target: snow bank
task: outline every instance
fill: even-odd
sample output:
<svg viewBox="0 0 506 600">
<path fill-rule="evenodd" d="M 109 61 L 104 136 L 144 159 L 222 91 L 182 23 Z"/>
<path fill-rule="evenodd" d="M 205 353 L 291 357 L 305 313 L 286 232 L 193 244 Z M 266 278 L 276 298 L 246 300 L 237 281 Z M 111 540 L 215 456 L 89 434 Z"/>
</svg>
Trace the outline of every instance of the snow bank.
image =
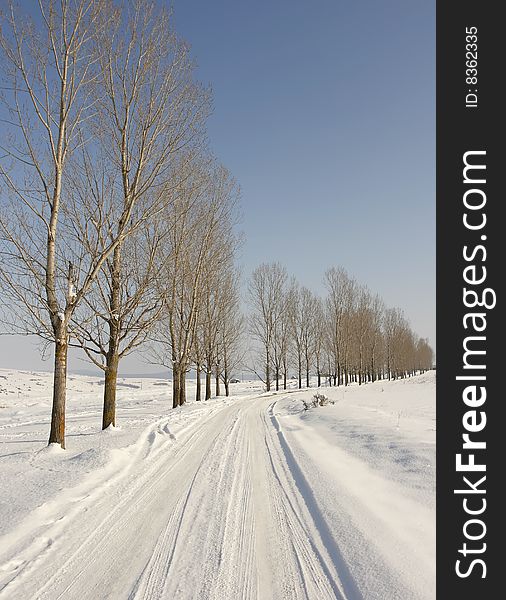
<svg viewBox="0 0 506 600">
<path fill-rule="evenodd" d="M 314 390 L 291 395 L 276 403 L 273 412 L 290 449 L 318 503 L 319 509 L 365 598 L 404 598 L 433 599 L 435 593 L 435 371 L 411 379 L 339 388 L 325 388 L 324 393 L 336 403 L 304 410 L 302 400 L 309 401 Z"/>
</svg>

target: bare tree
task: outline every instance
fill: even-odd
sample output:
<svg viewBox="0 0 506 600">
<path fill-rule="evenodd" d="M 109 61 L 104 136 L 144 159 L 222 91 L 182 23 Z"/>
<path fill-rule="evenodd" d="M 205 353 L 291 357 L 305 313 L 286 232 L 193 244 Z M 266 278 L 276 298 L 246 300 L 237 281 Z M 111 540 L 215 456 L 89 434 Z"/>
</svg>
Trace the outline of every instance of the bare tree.
<svg viewBox="0 0 506 600">
<path fill-rule="evenodd" d="M 152 223 L 145 222 L 126 238 L 122 245 L 122 259 L 119 272 L 113 258 L 107 260 L 105 267 L 98 276 L 94 285 L 81 304 L 81 309 L 74 315 L 72 331 L 76 344 L 83 348 L 90 361 L 104 371 L 105 379 L 102 424 L 103 429 L 116 424 L 116 393 L 118 368 L 121 359 L 140 347 L 145 342 L 161 311 L 161 304 L 156 283 L 160 275 L 160 265 L 157 259 L 160 245 L 164 243 L 167 232 L 161 223 L 156 221 Z"/>
<path fill-rule="evenodd" d="M 2 262 L 0 269 L 3 291 L 11 309 L 14 330 L 39 335 L 53 346 L 54 352 L 53 402 L 49 443 L 57 443 L 65 448 L 65 411 L 67 360 L 70 322 L 75 310 L 95 279 L 105 261 L 113 252 L 124 235 L 131 213 L 127 211 L 121 227 L 105 240 L 97 241 L 93 260 L 81 260 L 82 270 L 77 270 L 67 256 L 83 256 L 83 249 L 70 248 L 59 231 L 73 224 L 63 222 L 62 208 L 66 206 L 68 165 L 71 157 L 89 142 L 82 137 L 82 128 L 95 110 L 92 89 L 97 77 L 97 63 L 91 47 L 92 37 L 109 23 L 101 17 L 105 4 L 98 0 L 40 0 L 40 24 L 35 27 L 26 16 L 16 13 L 12 3 L 1 22 L 0 44 L 3 54 L 3 98 L 9 117 L 6 123 L 8 142 L 3 145 L 0 173 L 9 197 L 0 219 Z"/>
<path fill-rule="evenodd" d="M 217 170 L 216 181 L 228 209 L 223 212 L 217 230 L 210 243 L 210 250 L 207 255 L 204 269 L 206 274 L 199 296 L 199 324 L 194 346 L 203 348 L 206 378 L 205 399 L 211 398 L 211 380 L 213 373 L 215 378 L 215 396 L 221 396 L 221 380 L 225 385 L 226 396 L 229 394 L 230 371 L 236 364 L 239 354 L 239 343 L 242 326 L 242 318 L 239 307 L 238 274 L 235 267 L 235 257 L 241 241 L 234 228 L 237 223 L 236 203 L 238 188 L 226 170 Z"/>
<path fill-rule="evenodd" d="M 220 377 L 221 371 L 219 345 L 220 347 L 223 326 L 222 317 L 225 305 L 223 282 L 224 271 L 219 260 L 212 264 L 207 265 L 205 281 L 203 283 L 200 298 L 199 321 L 199 334 L 201 341 L 196 341 L 196 345 L 202 345 L 205 365 L 205 401 L 212 397 L 212 377 L 215 376 L 215 395 L 220 396 Z"/>
<path fill-rule="evenodd" d="M 302 321 L 302 306 L 300 286 L 294 278 L 292 278 L 288 297 L 287 312 L 290 324 L 290 336 L 292 340 L 291 348 L 293 352 L 294 360 L 297 368 L 298 388 L 302 389 L 302 374 L 303 366 L 304 344 L 303 337 L 304 325 Z"/>
<path fill-rule="evenodd" d="M 302 343 L 304 358 L 304 362 L 306 378 L 306 387 L 310 387 L 310 371 L 313 360 L 314 344 L 314 323 L 316 308 L 316 301 L 314 296 L 308 288 L 304 287 L 301 290 L 301 303 Z"/>
<path fill-rule="evenodd" d="M 417 342 L 415 351 L 416 355 L 416 368 L 422 373 L 432 368 L 433 365 L 434 355 L 433 351 L 428 342 L 428 339 L 424 338 L 419 338 Z"/>
<path fill-rule="evenodd" d="M 202 337 L 202 325 L 199 321 L 196 328 L 196 333 L 192 349 L 192 359 L 191 359 L 195 366 L 196 388 L 195 401 L 202 401 L 202 387 L 201 376 L 204 365 L 205 357 L 201 341 Z"/>
<path fill-rule="evenodd" d="M 354 378 L 357 379 L 360 386 L 363 380 L 365 361 L 365 350 L 367 337 L 369 331 L 372 297 L 367 287 L 362 286 L 356 289 L 353 308 L 349 316 L 350 322 L 350 328 L 352 337 L 351 348 L 353 352 L 352 357 Z"/>
<path fill-rule="evenodd" d="M 349 350 L 350 324 L 349 318 L 354 297 L 354 291 L 355 283 L 344 269 L 330 268 L 325 274 L 325 284 L 328 290 L 327 305 L 329 335 L 328 340 L 333 363 L 331 367 L 334 384 L 348 383 L 348 370 L 347 366 Z"/>
<path fill-rule="evenodd" d="M 93 359 L 93 352 L 98 352 L 103 360 L 95 361 L 105 372 L 103 428 L 115 423 L 116 383 L 120 359 L 142 343 L 159 312 L 160 304 L 154 300 L 154 284 L 159 268 L 157 247 L 164 236 L 160 231 L 159 216 L 164 207 L 171 203 L 172 195 L 170 188 L 174 181 L 173 173 L 181 164 L 181 154 L 202 144 L 204 122 L 209 110 L 209 94 L 192 80 L 193 67 L 186 45 L 174 32 L 167 12 L 146 0 L 135 0 L 120 12 L 109 2 L 110 15 L 103 16 L 110 24 L 110 28 L 100 28 L 95 44 L 101 77 L 97 86 L 97 108 L 94 120 L 95 132 L 102 142 L 101 149 L 116 173 L 118 183 L 105 232 L 92 232 L 92 237 L 122 230 L 126 213 L 130 214 L 130 230 L 140 229 L 142 233 L 128 249 L 126 236 L 117 244 L 104 272 L 102 290 L 95 298 L 102 302 L 95 304 L 97 328 L 81 328 L 84 335 L 79 337 L 89 357 Z M 138 239 L 144 243 L 146 255 L 142 256 Z M 136 253 L 134 264 L 129 259 L 128 252 Z M 87 226 L 79 235 L 87 236 L 90 230 Z"/>
<path fill-rule="evenodd" d="M 314 302 L 315 302 L 313 318 L 311 326 L 312 328 L 313 348 L 314 364 L 317 376 L 317 386 L 320 387 L 322 382 L 322 374 L 324 362 L 325 340 L 326 336 L 325 317 L 325 306 L 323 300 L 316 296 Z"/>
<path fill-rule="evenodd" d="M 369 309 L 367 328 L 366 345 L 365 349 L 367 366 L 366 368 L 368 381 L 374 381 L 380 377 L 381 361 L 383 356 L 382 349 L 382 328 L 385 308 L 382 299 L 377 294 L 372 297 Z"/>
<path fill-rule="evenodd" d="M 197 333 L 208 266 L 218 264 L 223 257 L 223 239 L 230 239 L 224 233 L 232 228 L 235 221 L 238 192 L 237 185 L 224 166 L 204 165 L 182 180 L 176 191 L 176 199 L 172 208 L 165 217 L 170 229 L 170 243 L 162 254 L 163 274 L 160 284 L 163 297 L 163 318 L 157 326 L 151 350 L 152 361 L 171 367 L 173 376 L 173 407 L 179 406 L 185 402 L 185 379 L 192 362 L 192 351 Z"/>
<path fill-rule="evenodd" d="M 280 287 L 278 296 L 275 307 L 275 314 L 272 343 L 272 363 L 274 374 L 276 392 L 280 387 L 280 383 L 281 375 L 283 375 L 283 386 L 285 390 L 287 386 L 288 356 L 290 342 L 290 324 L 288 307 L 289 297 L 286 287 L 286 281 L 283 281 Z"/>
<path fill-rule="evenodd" d="M 213 374 L 215 378 L 215 395 L 219 396 L 221 392 L 220 382 L 225 366 L 223 359 L 229 343 L 230 313 L 235 308 L 235 274 L 233 264 L 235 249 L 235 240 L 233 232 L 229 230 L 214 238 L 213 243 L 215 250 L 212 255 L 213 260 L 206 263 L 206 276 L 199 296 L 200 300 L 198 332 L 196 337 L 195 346 L 202 348 L 203 360 L 205 368 L 205 400 L 210 399 L 212 394 L 211 387 Z"/>
<path fill-rule="evenodd" d="M 218 355 L 220 358 L 219 363 L 222 367 L 220 375 L 225 387 L 225 392 L 226 396 L 230 396 L 230 381 L 235 370 L 242 362 L 244 358 L 244 346 L 243 341 L 244 321 L 240 308 L 239 281 L 237 272 L 233 268 L 228 271 L 222 279 L 223 299 L 222 307 L 220 317 Z"/>
<path fill-rule="evenodd" d="M 396 338 L 401 327 L 402 326 L 403 318 L 402 312 L 398 309 L 388 309 L 385 313 L 384 326 L 385 345 L 386 353 L 386 367 L 387 375 L 389 380 L 394 376 L 395 372 Z"/>
<path fill-rule="evenodd" d="M 282 316 L 284 307 L 283 298 L 287 277 L 286 269 L 278 263 L 264 264 L 254 270 L 248 284 L 251 312 L 249 316 L 249 332 L 260 345 L 260 353 L 263 370 L 255 369 L 256 373 L 265 383 L 268 392 L 271 388 L 272 366 L 275 342 L 277 339 L 277 327 Z"/>
</svg>

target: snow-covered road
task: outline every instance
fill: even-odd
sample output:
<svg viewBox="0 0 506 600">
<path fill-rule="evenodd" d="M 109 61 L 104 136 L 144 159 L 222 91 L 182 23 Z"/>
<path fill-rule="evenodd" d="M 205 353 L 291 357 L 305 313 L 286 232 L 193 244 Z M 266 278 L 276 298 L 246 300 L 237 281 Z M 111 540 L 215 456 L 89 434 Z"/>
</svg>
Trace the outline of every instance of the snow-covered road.
<svg viewBox="0 0 506 600">
<path fill-rule="evenodd" d="M 90 598 L 186 598 L 217 599 L 359 598 L 356 588 L 344 565 L 336 565 L 326 545 L 329 541 L 322 536 L 298 489 L 271 416 L 274 402 L 273 397 L 242 400 L 226 407 L 180 436 L 174 444 L 161 423 L 145 440 L 126 476 L 117 482 L 106 480 L 86 496 L 68 499 L 79 507 L 70 514 L 59 514 L 65 507 L 55 502 L 55 515 L 45 506 L 45 519 L 36 538 L 10 561 L 11 577 L 0 598 Z M 3 576 L 9 580 L 8 567 Z M 13 570 L 20 562 L 24 567 Z"/>
<path fill-rule="evenodd" d="M 75 486 L 65 488 L 28 513 L 0 539 L 0 599 L 124 599 L 277 600 L 294 599 L 403 600 L 432 598 L 432 511 L 380 469 L 368 474 L 363 458 L 329 443 L 317 430 L 290 413 L 301 392 L 275 395 L 252 394 L 214 405 L 176 427 L 174 413 L 146 425 L 133 445 L 111 450 L 108 462 L 82 476 Z M 46 468 L 69 451 L 52 450 L 36 455 Z M 89 461 L 91 448 L 64 460 Z M 373 536 L 392 538 L 378 545 Z M 400 495 L 387 500 L 390 490 Z M 414 575 L 408 572 L 415 567 L 420 571 Z"/>
</svg>

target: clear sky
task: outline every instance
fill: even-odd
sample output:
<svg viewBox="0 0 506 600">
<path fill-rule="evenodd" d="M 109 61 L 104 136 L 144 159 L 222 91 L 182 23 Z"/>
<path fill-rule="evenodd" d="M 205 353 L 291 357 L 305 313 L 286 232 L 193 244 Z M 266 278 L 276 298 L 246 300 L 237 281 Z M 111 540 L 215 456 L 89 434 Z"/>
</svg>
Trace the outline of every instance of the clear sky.
<svg viewBox="0 0 506 600">
<path fill-rule="evenodd" d="M 176 29 L 190 43 L 198 66 L 197 77 L 214 88 L 214 110 L 209 122 L 209 135 L 214 153 L 233 173 L 242 188 L 242 228 L 246 237 L 241 259 L 245 276 L 260 262 L 278 260 L 306 286 L 323 293 L 322 276 L 328 266 L 341 266 L 384 298 L 388 305 L 402 307 L 416 332 L 435 343 L 435 3 L 427 0 L 173 0 Z M 0 367 L 49 368 L 49 363 L 40 364 L 34 345 L 24 339 L 0 339 Z M 125 372 L 154 370 L 132 356 L 125 364 Z M 86 363 L 71 362 L 78 368 L 86 368 Z"/>
</svg>

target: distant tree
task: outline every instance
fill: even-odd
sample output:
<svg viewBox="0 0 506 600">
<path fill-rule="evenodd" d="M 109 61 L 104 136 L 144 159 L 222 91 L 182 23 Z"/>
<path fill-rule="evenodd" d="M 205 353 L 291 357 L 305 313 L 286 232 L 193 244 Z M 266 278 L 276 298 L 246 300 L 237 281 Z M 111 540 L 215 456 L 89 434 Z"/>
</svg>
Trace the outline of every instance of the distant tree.
<svg viewBox="0 0 506 600">
<path fill-rule="evenodd" d="M 271 390 L 272 372 L 272 367 L 274 355 L 274 348 L 278 341 L 279 329 L 279 323 L 283 316 L 284 300 L 284 292 L 287 280 L 286 269 L 278 263 L 265 263 L 254 269 L 248 284 L 249 297 L 251 309 L 248 325 L 250 333 L 260 346 L 260 351 L 261 362 L 263 366 L 262 370 L 255 369 L 256 373 L 266 385 L 267 392 Z"/>
<path fill-rule="evenodd" d="M 351 350 L 350 338 L 351 334 L 351 314 L 355 296 L 355 283 L 343 268 L 337 269 L 333 267 L 326 271 L 324 281 L 328 291 L 327 302 L 328 328 L 329 333 L 328 338 L 329 350 L 332 357 L 331 374 L 335 385 L 343 383 L 347 384 L 349 375 L 348 361 Z"/>
<path fill-rule="evenodd" d="M 289 299 L 286 284 L 286 277 L 280 283 L 280 287 L 275 307 L 275 317 L 273 326 L 272 349 L 272 365 L 276 391 L 280 390 L 280 385 L 281 377 L 283 377 L 283 386 L 285 390 L 287 386 L 288 354 L 290 342 L 290 327 L 288 303 Z"/>
<path fill-rule="evenodd" d="M 314 342 L 314 337 L 315 331 L 314 326 L 314 322 L 316 314 L 316 298 L 308 288 L 302 286 L 301 293 L 301 310 L 302 332 L 302 342 L 306 380 L 306 387 L 310 387 L 310 370 L 313 362 Z"/>
<path fill-rule="evenodd" d="M 369 381 L 374 381 L 380 377 L 381 364 L 382 354 L 381 350 L 382 342 L 382 328 L 385 308 L 383 302 L 377 294 L 372 296 L 368 312 L 367 323 L 367 331 L 365 343 L 365 353 L 366 371 L 365 375 Z"/>
<path fill-rule="evenodd" d="M 322 381 L 322 377 L 325 361 L 324 353 L 325 351 L 326 326 L 325 319 L 325 308 L 323 300 L 319 297 L 315 297 L 314 303 L 315 301 L 314 312 L 311 326 L 312 328 L 313 349 L 314 365 L 317 376 L 317 386 L 321 388 Z"/>
<path fill-rule="evenodd" d="M 298 387 L 302 388 L 303 373 L 308 388 L 313 367 L 318 377 L 317 383 L 320 387 L 324 375 L 332 385 L 373 382 L 384 377 L 397 379 L 411 376 L 430 368 L 434 355 L 427 341 L 416 336 L 400 309 L 387 309 L 379 295 L 371 293 L 367 286 L 359 285 L 344 269 L 331 268 L 326 271 L 324 280 L 328 293 L 325 299 L 318 298 L 307 288 L 300 286 L 293 276 L 287 286 L 286 269 L 275 263 L 270 265 L 262 265 L 255 270 L 249 285 L 250 297 L 250 331 L 261 347 L 260 356 L 265 369 L 255 371 L 261 379 L 270 383 L 272 374 L 278 382 L 282 365 L 287 370 L 281 358 L 286 348 L 297 371 Z M 284 322 L 288 323 L 288 344 L 282 336 Z"/>
<path fill-rule="evenodd" d="M 199 320 L 194 348 L 199 348 L 200 358 L 200 363 L 197 367 L 200 373 L 200 369 L 204 364 L 205 370 L 205 400 L 211 397 L 212 377 L 215 376 L 215 390 L 216 396 L 221 395 L 220 380 L 224 380 L 226 391 L 228 390 L 230 368 L 235 361 L 235 346 L 241 335 L 242 324 L 238 304 L 237 274 L 234 265 L 235 254 L 237 247 L 237 239 L 232 229 L 228 229 L 215 238 L 216 252 L 216 260 L 206 266 L 206 278 L 202 285 L 200 297 Z"/>
<path fill-rule="evenodd" d="M 218 339 L 218 355 L 220 358 L 221 371 L 220 375 L 224 383 L 226 396 L 230 396 L 230 382 L 235 370 L 244 361 L 244 349 L 243 338 L 245 322 L 240 309 L 239 282 L 238 275 L 235 270 L 230 270 L 223 279 L 223 301 L 220 313 L 220 323 Z"/>
<path fill-rule="evenodd" d="M 310 368 L 312 363 L 314 348 L 314 322 L 316 314 L 316 302 L 314 296 L 308 288 L 302 287 L 294 280 L 292 280 L 289 305 L 290 325 L 291 335 L 293 342 L 293 348 L 297 369 L 299 390 L 302 386 L 302 374 L 304 368 L 306 377 L 306 386 L 309 387 L 310 383 Z"/>
<path fill-rule="evenodd" d="M 431 369 L 433 365 L 434 355 L 433 351 L 428 342 L 428 339 L 424 338 L 419 338 L 416 343 L 415 354 L 416 352 L 416 367 L 418 371 L 422 373 L 426 371 Z"/>
<path fill-rule="evenodd" d="M 297 371 L 298 389 L 302 388 L 303 351 L 303 326 L 301 314 L 301 297 L 300 286 L 294 277 L 292 278 L 288 300 L 288 307 L 287 311 L 289 316 L 290 330 L 290 336 L 292 341 L 291 348 L 293 354 L 293 358 Z"/>
</svg>

